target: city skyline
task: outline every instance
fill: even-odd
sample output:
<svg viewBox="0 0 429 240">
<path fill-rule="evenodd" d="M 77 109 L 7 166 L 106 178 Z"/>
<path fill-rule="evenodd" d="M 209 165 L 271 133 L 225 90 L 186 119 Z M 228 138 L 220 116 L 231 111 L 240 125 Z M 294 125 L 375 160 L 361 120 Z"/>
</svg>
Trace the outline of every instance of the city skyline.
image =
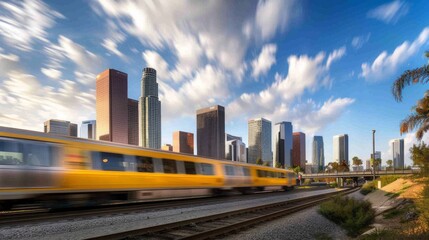
<svg viewBox="0 0 429 240">
<path fill-rule="evenodd" d="M 78 0 L 65 5 L 57 2 L 37 1 L 25 7 L 19 2 L 6 2 L 0 5 L 0 15 L 3 19 L 0 28 L 0 92 L 2 97 L 0 125 L 40 131 L 40 124 L 48 119 L 64 119 L 78 123 L 88 119 L 95 119 L 95 77 L 99 72 L 112 67 L 128 74 L 129 98 L 137 99 L 140 95 L 141 66 L 153 67 L 159 71 L 160 99 L 162 103 L 162 144 L 169 143 L 173 131 L 180 130 L 196 134 L 194 111 L 217 103 L 226 107 L 225 131 L 233 135 L 242 136 L 244 143 L 248 143 L 247 120 L 259 117 L 269 118 L 272 122 L 292 121 L 295 130 L 306 133 L 306 146 L 310 146 L 313 135 L 323 136 L 328 139 L 341 132 L 347 132 L 350 137 L 349 157 L 357 156 L 364 160 L 372 150 L 371 130 L 376 129 L 376 149 L 382 152 L 383 160 L 392 158 L 390 139 L 404 138 L 405 165 L 410 165 L 408 149 L 415 141 L 413 132 L 400 137 L 399 124 L 426 88 L 417 86 L 406 89 L 403 103 L 396 103 L 391 94 L 392 81 L 406 69 L 411 69 L 426 63 L 423 53 L 427 48 L 429 36 L 429 21 L 425 18 L 428 8 L 426 1 L 387 1 L 356 4 L 340 1 L 332 1 L 313 4 L 307 1 L 224 1 L 190 4 L 186 2 L 180 4 L 161 1 L 156 9 L 147 7 L 145 2 L 130 2 L 134 11 L 129 11 L 123 2 L 99 1 L 86 2 Z M 326 164 L 332 160 L 332 141 L 324 141 Z M 33 19 L 37 24 L 30 29 L 24 19 Z M 379 9 L 390 7 L 387 15 L 380 15 Z M 122 21 L 126 19 L 136 20 L 141 18 L 147 20 L 144 25 L 137 21 Z M 85 21 L 75 19 L 77 10 Z M 311 156 L 311 148 L 307 147 L 307 161 Z"/>
</svg>

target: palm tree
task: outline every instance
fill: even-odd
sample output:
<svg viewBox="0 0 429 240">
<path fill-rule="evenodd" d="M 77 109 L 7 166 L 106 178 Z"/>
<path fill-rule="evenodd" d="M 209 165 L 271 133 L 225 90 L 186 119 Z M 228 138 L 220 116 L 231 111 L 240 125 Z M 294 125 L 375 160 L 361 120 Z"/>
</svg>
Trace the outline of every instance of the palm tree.
<svg viewBox="0 0 429 240">
<path fill-rule="evenodd" d="M 419 140 L 421 140 L 425 132 L 429 130 L 429 91 L 426 91 L 424 97 L 417 102 L 417 104 L 412 109 L 414 112 L 402 121 L 400 125 L 400 132 L 401 134 L 409 132 L 417 128 L 416 137 Z M 429 82 L 429 64 L 426 64 L 421 67 L 410 70 L 406 70 L 394 83 L 392 88 L 392 92 L 394 96 L 396 101 L 401 102 L 402 100 L 402 90 L 407 86 L 413 84 L 420 83 L 424 83 L 424 84 Z M 429 60 L 429 51 L 425 51 L 425 55 Z"/>
<path fill-rule="evenodd" d="M 391 168 L 393 163 L 393 160 L 390 159 L 385 162 L 388 164 L 389 168 Z"/>
</svg>

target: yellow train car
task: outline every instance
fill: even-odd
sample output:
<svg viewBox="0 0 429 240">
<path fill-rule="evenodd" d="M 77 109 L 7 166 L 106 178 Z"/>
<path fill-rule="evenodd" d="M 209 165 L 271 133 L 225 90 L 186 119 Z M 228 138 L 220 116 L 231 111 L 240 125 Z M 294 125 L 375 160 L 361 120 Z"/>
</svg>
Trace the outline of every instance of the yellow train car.
<svg viewBox="0 0 429 240">
<path fill-rule="evenodd" d="M 18 129 L 0 127 L 0 206 L 4 209 L 10 208 L 14 204 L 22 202 L 37 201 L 53 205 L 57 203 L 97 203 L 113 200 L 146 200 L 216 195 L 228 190 L 237 190 L 243 192 L 267 189 L 284 189 L 295 185 L 295 175 L 290 171 L 255 165 L 210 159 L 192 155 L 147 149 L 129 145 L 60 136 Z"/>
</svg>

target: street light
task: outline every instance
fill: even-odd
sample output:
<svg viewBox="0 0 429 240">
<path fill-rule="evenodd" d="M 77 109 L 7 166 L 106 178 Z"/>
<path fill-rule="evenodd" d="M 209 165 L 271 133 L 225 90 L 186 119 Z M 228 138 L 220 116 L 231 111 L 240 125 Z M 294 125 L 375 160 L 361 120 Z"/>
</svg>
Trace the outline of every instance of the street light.
<svg viewBox="0 0 429 240">
<path fill-rule="evenodd" d="M 375 181 L 375 134 L 376 130 L 372 130 L 373 136 L 373 157 L 372 155 L 373 163 L 373 181 Z"/>
</svg>

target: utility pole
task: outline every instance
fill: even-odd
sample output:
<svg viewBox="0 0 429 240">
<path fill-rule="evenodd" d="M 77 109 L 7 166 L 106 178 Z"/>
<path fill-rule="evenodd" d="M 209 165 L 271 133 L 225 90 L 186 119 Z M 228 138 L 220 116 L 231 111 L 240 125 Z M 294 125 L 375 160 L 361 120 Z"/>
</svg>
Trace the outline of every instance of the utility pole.
<svg viewBox="0 0 429 240">
<path fill-rule="evenodd" d="M 375 134 L 376 130 L 372 130 L 373 136 L 373 154 L 372 158 L 373 162 L 372 167 L 373 165 L 373 181 L 375 181 Z"/>
</svg>

